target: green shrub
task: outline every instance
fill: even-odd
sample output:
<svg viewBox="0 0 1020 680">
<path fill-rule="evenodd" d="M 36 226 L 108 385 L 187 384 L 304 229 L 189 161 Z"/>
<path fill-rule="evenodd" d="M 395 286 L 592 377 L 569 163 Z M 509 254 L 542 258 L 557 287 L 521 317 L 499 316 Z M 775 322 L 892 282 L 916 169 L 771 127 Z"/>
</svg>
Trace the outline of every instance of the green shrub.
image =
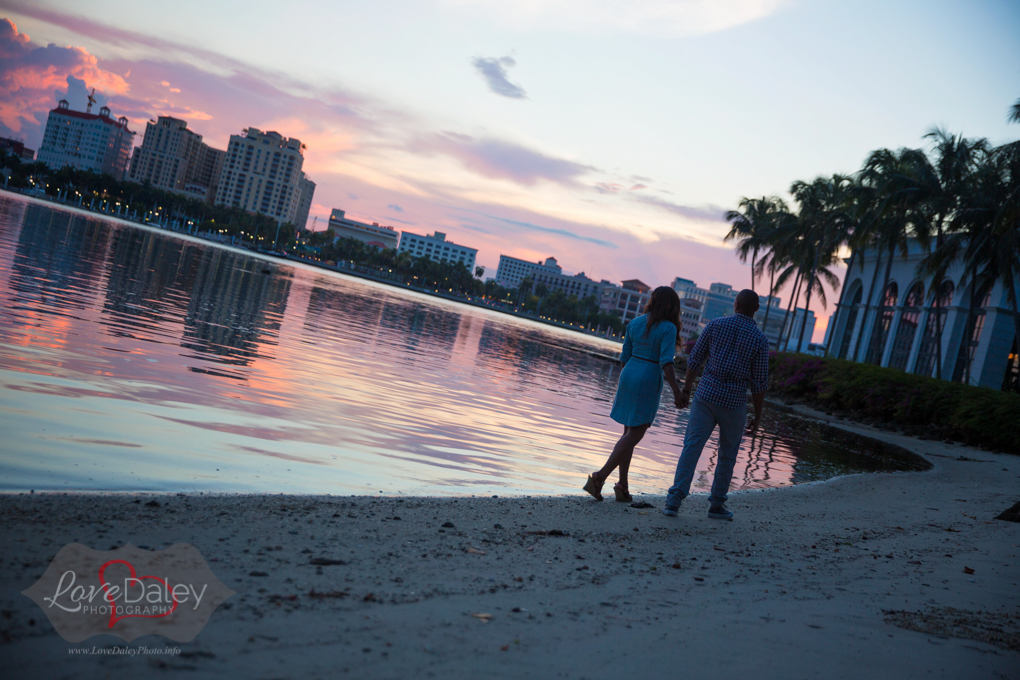
<svg viewBox="0 0 1020 680">
<path fill-rule="evenodd" d="M 877 421 L 895 426 L 911 434 L 942 439 L 951 439 L 980 447 L 1020 454 L 1020 395 L 908 374 L 898 370 L 834 359 L 774 352 L 770 358 L 770 393 L 862 420 Z"/>
</svg>

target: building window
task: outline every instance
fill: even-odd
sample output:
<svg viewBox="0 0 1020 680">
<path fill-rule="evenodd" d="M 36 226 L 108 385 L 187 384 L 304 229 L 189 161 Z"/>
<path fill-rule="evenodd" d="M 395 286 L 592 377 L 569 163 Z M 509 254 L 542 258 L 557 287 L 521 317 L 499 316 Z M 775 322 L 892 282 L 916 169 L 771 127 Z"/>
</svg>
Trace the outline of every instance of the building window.
<svg viewBox="0 0 1020 680">
<path fill-rule="evenodd" d="M 924 298 L 924 284 L 918 281 L 910 290 L 905 300 L 899 323 L 893 343 L 893 348 L 888 367 L 900 370 L 905 370 L 911 348 L 913 344 L 919 317 Z"/>
<path fill-rule="evenodd" d="M 888 331 L 890 327 L 898 297 L 898 285 L 894 282 L 890 282 L 884 292 L 873 329 L 871 340 L 864 363 L 877 363 L 881 361 L 883 351 L 888 338 Z"/>
<path fill-rule="evenodd" d="M 914 373 L 918 375 L 931 376 L 936 364 L 936 358 L 941 349 L 941 335 L 945 328 L 945 322 L 948 308 L 952 301 L 954 290 L 953 282 L 945 281 L 940 285 L 938 298 L 933 301 L 933 305 L 929 312 L 919 354 Z"/>
<path fill-rule="evenodd" d="M 968 382 L 973 365 L 974 356 L 982 333 L 985 320 L 985 309 L 990 303 L 990 290 L 984 296 L 978 308 L 968 315 L 967 324 L 971 329 L 969 337 L 969 342 L 965 341 L 961 342 L 953 377 L 953 382 Z"/>
</svg>

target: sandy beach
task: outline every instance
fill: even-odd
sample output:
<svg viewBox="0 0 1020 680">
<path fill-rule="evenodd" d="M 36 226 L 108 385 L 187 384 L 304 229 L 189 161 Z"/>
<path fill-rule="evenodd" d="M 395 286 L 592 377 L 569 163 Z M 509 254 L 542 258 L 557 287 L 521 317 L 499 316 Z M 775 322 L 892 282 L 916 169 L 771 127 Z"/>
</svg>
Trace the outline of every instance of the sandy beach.
<svg viewBox="0 0 1020 680">
<path fill-rule="evenodd" d="M 67 495 L 26 494 L 2 497 L 0 659 L 6 678 L 172 677 L 307 678 L 529 678 L 680 677 L 694 673 L 723 678 L 1020 678 L 1020 524 L 993 519 L 1020 499 L 1020 458 L 916 439 L 837 422 L 839 426 L 904 446 L 934 463 L 929 472 L 858 475 L 790 488 L 731 494 L 732 523 L 708 519 L 705 495 L 689 497 L 676 519 L 661 514 L 665 486 L 634 497 L 652 509 L 584 497 L 386 498 L 325 496 Z M 20 593 L 40 576 L 57 550 L 73 541 L 103 550 L 129 543 L 156 549 L 183 542 L 197 546 L 221 581 L 237 591 L 214 615 L 202 633 L 173 656 L 73 655 L 68 648 L 124 647 L 116 637 L 97 637 L 73 646 L 57 635 L 38 606 Z M 128 646 L 179 646 L 151 635 Z"/>
</svg>

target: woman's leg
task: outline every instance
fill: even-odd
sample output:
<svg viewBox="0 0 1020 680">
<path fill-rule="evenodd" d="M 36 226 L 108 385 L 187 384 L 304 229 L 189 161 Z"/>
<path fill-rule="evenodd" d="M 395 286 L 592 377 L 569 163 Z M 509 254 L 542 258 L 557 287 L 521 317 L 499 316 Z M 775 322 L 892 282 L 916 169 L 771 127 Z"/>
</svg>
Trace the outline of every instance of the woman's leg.
<svg viewBox="0 0 1020 680">
<path fill-rule="evenodd" d="M 615 468 L 620 467 L 620 485 L 627 488 L 627 474 L 634 449 L 643 437 L 650 424 L 636 426 L 629 426 L 625 427 L 624 433 L 618 441 L 604 466 L 594 475 L 603 484 Z"/>
</svg>

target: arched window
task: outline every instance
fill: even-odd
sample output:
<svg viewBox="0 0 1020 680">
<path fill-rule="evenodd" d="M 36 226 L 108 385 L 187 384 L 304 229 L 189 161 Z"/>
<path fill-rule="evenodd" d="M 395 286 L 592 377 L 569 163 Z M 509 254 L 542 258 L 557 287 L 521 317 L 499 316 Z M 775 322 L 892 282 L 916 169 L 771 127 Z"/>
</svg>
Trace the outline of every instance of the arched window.
<svg viewBox="0 0 1020 680">
<path fill-rule="evenodd" d="M 918 281 L 909 291 L 905 300 L 895 337 L 888 367 L 900 370 L 905 370 L 916 332 L 921 309 L 924 299 L 924 284 Z"/>
<path fill-rule="evenodd" d="M 953 382 L 966 382 L 969 378 L 969 374 L 973 364 L 974 355 L 982 334 L 985 317 L 985 309 L 990 303 L 991 291 L 989 290 L 984 296 L 977 308 L 968 316 L 968 325 L 971 329 L 969 341 L 961 342 L 953 377 Z"/>
<path fill-rule="evenodd" d="M 858 307 L 862 299 L 863 288 L 859 287 L 854 295 L 851 303 L 838 354 L 838 358 L 842 359 L 846 359 L 850 346 L 852 337 L 858 314 Z"/>
<path fill-rule="evenodd" d="M 890 282 L 885 290 L 873 329 L 871 340 L 865 360 L 866 363 L 879 363 L 888 337 L 888 331 L 890 327 L 898 297 L 898 285 L 894 282 Z"/>
<path fill-rule="evenodd" d="M 933 303 L 928 315 L 921 347 L 914 373 L 918 375 L 931 376 L 936 364 L 936 357 L 941 348 L 941 335 L 945 328 L 946 315 L 954 293 L 954 284 L 950 281 L 944 281 L 939 288 L 939 292 Z"/>
</svg>

